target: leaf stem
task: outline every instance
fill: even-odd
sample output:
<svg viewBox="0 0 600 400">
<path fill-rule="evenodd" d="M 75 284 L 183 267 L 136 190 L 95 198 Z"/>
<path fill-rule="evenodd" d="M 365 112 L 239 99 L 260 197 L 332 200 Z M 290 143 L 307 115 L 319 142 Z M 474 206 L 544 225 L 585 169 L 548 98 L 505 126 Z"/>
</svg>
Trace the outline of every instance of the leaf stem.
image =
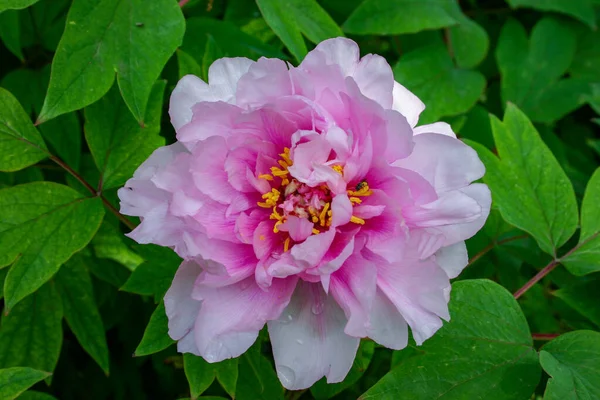
<svg viewBox="0 0 600 400">
<path fill-rule="evenodd" d="M 514 293 L 514 298 L 517 299 L 521 296 L 534 285 L 548 274 L 555 268 L 559 265 L 559 260 L 555 260 L 552 261 L 541 270 L 532 278 L 524 285 Z"/>
<path fill-rule="evenodd" d="M 86 188 L 92 194 L 96 197 L 100 197 L 105 207 L 111 212 L 124 224 L 130 229 L 132 230 L 136 228 L 136 225 L 130 221 L 123 215 L 102 195 L 101 191 L 98 191 L 91 186 L 86 180 L 68 165 L 59 158 L 51 154 L 50 153 L 49 158 L 58 165 L 70 174 Z"/>
<path fill-rule="evenodd" d="M 302 397 L 302 396 L 307 390 L 308 389 L 305 389 L 301 390 L 293 390 L 287 391 L 285 398 L 287 400 L 296 400 Z"/>
<path fill-rule="evenodd" d="M 178 3 L 180 7 L 182 7 L 186 5 L 189 1 L 190 0 L 180 0 L 179 3 Z"/>
<path fill-rule="evenodd" d="M 532 336 L 533 340 L 544 341 L 549 341 L 561 335 L 557 333 L 533 333 Z"/>
<path fill-rule="evenodd" d="M 468 262 L 467 267 L 474 263 L 494 248 L 495 246 L 504 244 L 513 241 L 526 238 L 529 236 L 524 234 L 522 235 L 515 236 L 498 241 L 494 241 L 489 244 L 482 250 L 473 256 Z"/>
</svg>

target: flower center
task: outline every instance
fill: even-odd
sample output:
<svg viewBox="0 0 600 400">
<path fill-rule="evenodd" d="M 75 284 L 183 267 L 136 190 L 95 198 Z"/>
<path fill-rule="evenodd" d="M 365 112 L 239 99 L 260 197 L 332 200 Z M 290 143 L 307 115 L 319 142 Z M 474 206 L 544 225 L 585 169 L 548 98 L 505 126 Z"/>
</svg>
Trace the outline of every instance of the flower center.
<svg viewBox="0 0 600 400">
<path fill-rule="evenodd" d="M 332 194 L 328 186 L 324 184 L 317 187 L 311 187 L 290 176 L 288 168 L 294 164 L 290 157 L 290 149 L 286 147 L 283 153 L 279 154 L 278 166 L 270 167 L 271 174 L 262 174 L 257 177 L 272 182 L 270 191 L 262 195 L 263 201 L 257 202 L 258 206 L 265 208 L 272 208 L 270 219 L 275 220 L 273 232 L 280 232 L 278 227 L 285 222 L 288 217 L 293 216 L 300 218 L 306 218 L 313 223 L 312 234 L 316 235 L 328 229 L 331 225 L 333 213 L 331 209 Z M 366 181 L 361 181 L 351 189 L 346 191 L 353 206 L 362 204 L 362 197 L 368 197 L 373 193 Z M 364 219 L 352 215 L 350 222 L 362 225 L 365 223 Z M 290 249 L 291 241 L 289 235 L 284 242 L 284 253 Z M 343 176 L 343 165 L 333 165 L 331 168 Z M 279 186 L 276 186 L 276 179 L 280 180 Z"/>
</svg>

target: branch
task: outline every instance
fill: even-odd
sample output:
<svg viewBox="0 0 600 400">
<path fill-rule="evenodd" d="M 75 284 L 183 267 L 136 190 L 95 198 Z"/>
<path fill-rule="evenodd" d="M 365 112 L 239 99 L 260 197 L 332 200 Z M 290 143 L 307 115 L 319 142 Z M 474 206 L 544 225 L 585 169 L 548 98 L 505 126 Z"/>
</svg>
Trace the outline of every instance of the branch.
<svg viewBox="0 0 600 400">
<path fill-rule="evenodd" d="M 136 225 L 119 212 L 103 195 L 102 197 L 101 191 L 95 189 L 80 175 L 69 166 L 56 156 L 50 154 L 49 158 L 58 165 L 70 174 L 86 188 L 95 197 L 100 197 L 103 203 L 107 209 L 111 212 L 123 223 L 130 229 L 132 230 L 136 228 Z"/>
<path fill-rule="evenodd" d="M 494 248 L 495 246 L 504 244 L 513 241 L 526 238 L 529 236 L 524 234 L 525 235 L 521 235 L 515 236 L 498 241 L 493 241 L 482 250 L 473 256 L 468 262 L 467 267 L 474 263 Z"/>
<path fill-rule="evenodd" d="M 561 335 L 557 333 L 533 333 L 532 336 L 533 340 L 544 341 L 549 341 Z"/>
<path fill-rule="evenodd" d="M 559 265 L 559 260 L 553 260 L 546 266 L 541 270 L 522 287 L 514 293 L 514 298 L 517 299 L 522 295 L 534 285 L 548 274 L 555 268 Z"/>
</svg>

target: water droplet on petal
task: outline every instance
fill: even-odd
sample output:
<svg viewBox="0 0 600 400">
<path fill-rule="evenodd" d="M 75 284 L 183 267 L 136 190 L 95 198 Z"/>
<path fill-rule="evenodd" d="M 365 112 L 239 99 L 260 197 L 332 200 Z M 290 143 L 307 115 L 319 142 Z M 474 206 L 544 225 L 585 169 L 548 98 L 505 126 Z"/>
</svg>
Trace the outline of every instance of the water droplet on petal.
<svg viewBox="0 0 600 400">
<path fill-rule="evenodd" d="M 301 345 L 304 343 L 301 339 L 297 339 L 296 342 Z"/>
<path fill-rule="evenodd" d="M 284 387 L 291 387 L 295 384 L 296 376 L 295 378 L 295 373 L 292 368 L 282 365 L 277 365 L 277 372 L 278 376 Z"/>
<path fill-rule="evenodd" d="M 312 307 L 312 313 L 316 315 L 322 314 L 324 305 L 322 302 L 316 302 L 318 303 L 314 303 Z"/>
</svg>

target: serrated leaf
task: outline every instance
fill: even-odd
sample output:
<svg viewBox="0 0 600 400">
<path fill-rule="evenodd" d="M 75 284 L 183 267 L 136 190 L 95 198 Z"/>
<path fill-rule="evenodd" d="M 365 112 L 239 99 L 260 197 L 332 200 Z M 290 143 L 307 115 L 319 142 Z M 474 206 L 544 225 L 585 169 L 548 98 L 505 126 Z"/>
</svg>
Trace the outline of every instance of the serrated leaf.
<svg viewBox="0 0 600 400">
<path fill-rule="evenodd" d="M 585 80 L 574 78 L 562 78 L 574 58 L 576 46 L 576 33 L 572 26 L 552 17 L 544 17 L 534 26 L 529 39 L 523 26 L 514 19 L 509 19 L 502 28 L 496 51 L 496 57 L 501 74 L 502 102 L 512 101 L 535 122 L 552 123 L 584 104 L 583 93 L 589 92 L 589 83 Z"/>
<path fill-rule="evenodd" d="M 504 219 L 510 224 L 531 234 L 536 240 L 542 250 L 551 255 L 556 256 L 556 250 L 572 236 L 578 225 L 577 206 L 573 188 L 568 178 L 527 117 L 516 106 L 508 104 L 503 123 L 495 117 L 491 117 L 492 130 L 500 160 L 488 150 L 482 146 L 476 150 L 486 167 L 485 183 L 490 187 L 494 202 L 499 209 Z"/>
<path fill-rule="evenodd" d="M 315 383 L 310 389 L 312 395 L 318 400 L 325 400 L 333 397 L 340 393 L 347 388 L 353 385 L 361 378 L 368 367 L 373 356 L 375 345 L 374 341 L 367 341 L 363 340 L 361 342 L 351 369 L 342 382 L 333 384 L 328 384 L 324 378 Z"/>
<path fill-rule="evenodd" d="M 181 43 L 185 29 L 184 18 L 177 3 L 170 0 L 156 0 L 149 2 L 141 0 L 124 1 L 120 0 L 82 0 L 73 3 L 68 15 L 66 27 L 54 57 L 49 88 L 38 122 L 42 122 L 67 112 L 83 108 L 100 99 L 112 86 L 116 72 L 119 88 L 125 102 L 137 121 L 142 122 L 153 85 L 167 61 Z"/>
<path fill-rule="evenodd" d="M 596 27 L 594 10 L 592 0 L 571 0 L 567 1 L 563 0 L 506 0 L 512 8 L 525 7 L 537 9 L 543 11 L 551 11 L 563 13 L 576 18 L 585 23 L 592 28 Z"/>
<path fill-rule="evenodd" d="M 22 61 L 24 61 L 24 59 L 21 48 L 20 35 L 20 28 L 19 13 L 13 10 L 3 11 L 5 12 L 0 11 L 0 38 L 7 48 L 10 51 L 18 58 Z"/>
<path fill-rule="evenodd" d="M 16 171 L 34 164 L 48 156 L 46 146 L 42 138 L 17 100 L 11 93 L 4 89 L 0 88 L 0 171 Z"/>
<path fill-rule="evenodd" d="M 343 24 L 344 32 L 358 34 L 381 34 L 385 35 L 394 34 L 416 33 L 420 31 L 437 29 L 457 24 L 458 22 L 446 8 L 448 4 L 447 0 L 432 0 L 425 2 L 409 0 L 364 0 L 354 11 Z"/>
<path fill-rule="evenodd" d="M 168 320 L 165 311 L 164 303 L 161 301 L 151 316 L 140 343 L 135 351 L 134 355 L 137 357 L 153 354 L 165 349 L 175 342 L 168 336 Z"/>
<path fill-rule="evenodd" d="M 208 38 L 212 37 L 225 56 L 232 57 L 238 57 L 242 56 L 255 60 L 262 56 L 266 57 L 285 58 L 287 57 L 276 48 L 264 43 L 259 39 L 240 30 L 237 26 L 230 22 L 206 18 L 200 18 L 194 17 L 186 20 L 186 32 L 181 48 L 195 59 L 199 65 L 203 65 L 203 59 L 206 49 Z"/>
<path fill-rule="evenodd" d="M 63 335 L 61 322 L 63 317 L 62 302 L 52 283 L 47 283 L 33 294 L 27 297 L 11 310 L 9 314 L 3 316 L 0 331 L 0 368 L 16 366 L 26 366 L 47 371 L 53 371 L 57 363 L 62 345 Z"/>
<path fill-rule="evenodd" d="M 564 287 L 552 293 L 561 299 L 571 307 L 578 312 L 600 327 L 600 309 L 598 306 L 600 303 L 600 274 L 596 273 L 580 280 L 573 284 Z"/>
<path fill-rule="evenodd" d="M 213 367 L 201 357 L 189 353 L 183 354 L 183 357 L 185 374 L 190 387 L 191 397 L 192 400 L 196 399 L 211 385 L 215 378 L 215 371 Z"/>
<path fill-rule="evenodd" d="M 60 266 L 76 252 L 86 246 L 98 229 L 105 213 L 100 198 L 86 198 L 69 187 L 50 182 L 34 182 L 0 190 L 0 266 L 13 264 L 6 278 L 4 289 L 6 306 L 9 310 L 18 302 L 41 286 L 57 272 Z"/>
<path fill-rule="evenodd" d="M 98 364 L 107 375 L 109 371 L 109 355 L 103 323 L 95 301 L 91 280 L 82 256 L 75 256 L 63 265 L 56 276 L 56 280 L 63 304 L 65 318 L 71 330 L 75 335 L 79 343 Z"/>
<path fill-rule="evenodd" d="M 96 165 L 101 173 L 101 188 L 105 190 L 122 186 L 142 162 L 147 159 L 154 150 L 165 144 L 164 138 L 159 135 L 162 110 L 163 95 L 166 82 L 160 81 L 154 84 L 148 103 L 145 119 L 145 126 L 141 127 L 131 115 L 122 100 L 116 85 L 99 101 L 85 109 L 85 136 Z"/>
<path fill-rule="evenodd" d="M 420 118 L 420 123 L 439 121 L 440 117 L 457 115 L 465 112 L 473 107 L 485 89 L 486 81 L 483 75 L 476 71 L 460 69 L 455 67 L 450 56 L 440 40 L 434 44 L 416 49 L 402 56 L 400 60 L 393 68 L 395 79 L 418 96 L 427 106 Z"/>
<path fill-rule="evenodd" d="M 600 392 L 600 333 L 591 331 L 576 331 L 562 335 L 543 346 L 540 352 L 540 362 L 545 371 L 552 377 L 548 382 L 544 395 L 544 400 L 566 400 L 595 399 Z"/>
<path fill-rule="evenodd" d="M 284 400 L 284 390 L 279 381 L 273 366 L 269 360 L 260 353 L 261 340 L 259 340 L 239 358 L 239 375 L 238 379 L 235 400 Z"/>
<path fill-rule="evenodd" d="M 51 374 L 47 372 L 25 367 L 13 367 L 15 368 L 0 369 L 0 398 L 4 400 L 12 400 L 18 397 L 23 392 L 36 383 L 51 375 Z"/>
<path fill-rule="evenodd" d="M 307 53 L 306 45 L 304 41 L 303 34 L 313 43 L 318 43 L 326 39 L 336 37 L 343 36 L 343 32 L 335 22 L 323 8 L 318 4 L 316 0 L 288 0 L 284 3 L 278 0 L 257 0 L 257 4 L 266 22 L 272 29 L 298 61 L 302 61 Z"/>
<path fill-rule="evenodd" d="M 483 280 L 454 282 L 450 303 L 451 321 L 443 327 L 430 339 L 417 349 L 423 354 L 407 358 L 359 398 L 363 400 L 372 399 L 382 400 L 397 399 L 429 400 L 434 398 L 455 399 L 466 399 L 509 400 L 529 398 L 540 380 L 540 367 L 526 320 L 516 301 L 508 291 L 494 282 Z"/>
<path fill-rule="evenodd" d="M 593 272 L 600 271 L 600 206 L 600 169 L 597 169 L 589 181 L 587 186 L 582 204 L 581 213 L 581 231 L 579 241 L 576 247 L 560 260 L 570 272 L 576 275 L 584 275 Z"/>
<path fill-rule="evenodd" d="M 7 10 L 23 9 L 35 3 L 40 0 L 0 0 L 0 12 Z"/>
<path fill-rule="evenodd" d="M 153 245 L 134 246 L 146 260 L 135 269 L 127 281 L 120 290 L 143 295 L 153 295 L 157 300 L 161 299 L 170 286 L 176 271 L 181 263 L 181 258 L 169 248 L 161 247 Z"/>
</svg>

